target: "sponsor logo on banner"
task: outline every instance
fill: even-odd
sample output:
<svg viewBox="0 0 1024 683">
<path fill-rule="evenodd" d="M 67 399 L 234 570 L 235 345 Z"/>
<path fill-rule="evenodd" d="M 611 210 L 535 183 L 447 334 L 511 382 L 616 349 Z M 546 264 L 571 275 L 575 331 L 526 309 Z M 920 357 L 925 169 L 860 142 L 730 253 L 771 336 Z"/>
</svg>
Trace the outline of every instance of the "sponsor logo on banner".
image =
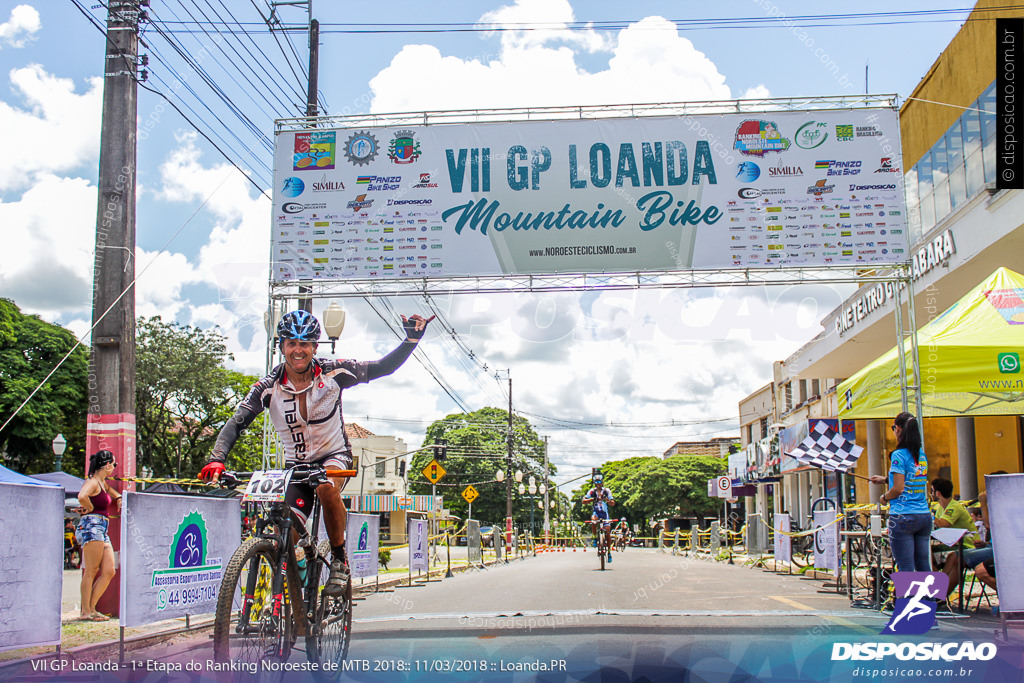
<svg viewBox="0 0 1024 683">
<path fill-rule="evenodd" d="M 881 158 L 879 168 L 874 171 L 874 173 L 898 173 L 899 169 L 893 166 L 891 158 Z"/>
<path fill-rule="evenodd" d="M 782 165 L 778 166 L 772 166 L 768 167 L 768 177 L 797 177 L 803 175 L 802 167 L 798 166 L 791 166 Z"/>
<path fill-rule="evenodd" d="M 415 162 L 421 154 L 419 142 L 415 141 L 414 136 L 414 132 L 410 130 L 400 130 L 395 133 L 394 137 L 389 144 L 388 153 L 388 157 L 393 163 L 400 164 L 407 164 Z"/>
<path fill-rule="evenodd" d="M 419 181 L 411 187 L 417 189 L 433 189 L 438 187 L 438 183 L 432 182 L 430 173 L 419 173 Z"/>
<path fill-rule="evenodd" d="M 308 170 L 331 170 L 335 168 L 336 138 L 336 131 L 325 132 L 316 131 L 295 133 L 293 153 L 293 170 L 297 171 Z"/>
<path fill-rule="evenodd" d="M 281 205 L 281 211 L 287 214 L 295 214 L 300 213 L 306 210 L 315 209 L 322 209 L 326 208 L 326 204 L 321 203 L 305 204 L 297 202 L 287 202 Z"/>
<path fill-rule="evenodd" d="M 870 125 L 866 126 L 857 126 L 855 130 L 856 137 L 874 137 L 883 135 L 882 131 L 875 125 Z"/>
<path fill-rule="evenodd" d="M 734 148 L 745 155 L 763 157 L 770 152 L 776 152 L 780 153 L 788 150 L 791 145 L 790 139 L 782 137 L 775 122 L 763 120 L 746 120 L 741 123 L 736 130 Z"/>
<path fill-rule="evenodd" d="M 202 602 L 215 600 L 222 573 L 222 558 L 207 558 L 207 527 L 202 513 L 194 510 L 182 518 L 171 542 L 167 568 L 152 571 L 151 586 L 160 588 L 157 598 L 157 610 L 174 609 Z"/>
<path fill-rule="evenodd" d="M 281 195 L 292 198 L 301 195 L 305 188 L 304 182 L 299 177 L 288 177 L 284 179 L 281 191 Z"/>
<path fill-rule="evenodd" d="M 896 184 L 881 184 L 869 185 L 849 184 L 849 192 L 872 190 L 887 190 L 896 191 Z"/>
<path fill-rule="evenodd" d="M 361 209 L 372 206 L 374 199 L 367 199 L 367 194 L 360 194 L 353 200 L 348 202 L 346 206 L 356 212 L 357 212 Z"/>
<path fill-rule="evenodd" d="M 818 147 L 826 141 L 829 136 L 827 122 L 809 121 L 800 126 L 797 130 L 795 137 L 795 143 L 799 148 L 806 149 L 813 149 Z"/>
<path fill-rule="evenodd" d="M 815 164 L 815 170 L 826 170 L 826 176 L 858 175 L 861 171 L 862 161 L 819 160 Z"/>
<path fill-rule="evenodd" d="M 355 165 L 360 166 L 368 164 L 375 159 L 379 152 L 379 143 L 376 137 L 367 131 L 359 131 L 353 133 L 346 141 L 344 145 L 344 155 L 349 162 Z"/>
<path fill-rule="evenodd" d="M 761 173 L 760 169 L 756 163 L 748 161 L 744 161 L 739 163 L 737 168 L 736 179 L 742 182 L 754 182 L 759 178 Z"/>
<path fill-rule="evenodd" d="M 344 183 L 340 180 L 328 180 L 327 176 L 325 173 L 320 180 L 312 183 L 312 192 L 334 192 L 344 190 L 346 189 Z"/>
<path fill-rule="evenodd" d="M 842 142 L 852 141 L 854 138 L 854 129 L 853 125 L 847 124 L 837 124 L 835 127 L 836 140 Z"/>
<path fill-rule="evenodd" d="M 808 194 L 812 194 L 819 198 L 822 194 L 834 192 L 835 184 L 827 184 L 827 179 L 822 179 L 817 181 L 814 185 L 808 187 L 807 192 Z"/>
<path fill-rule="evenodd" d="M 364 186 L 359 189 L 364 189 L 369 192 L 398 190 L 400 186 L 401 176 L 386 176 L 365 175 L 357 177 L 357 185 Z"/>
</svg>

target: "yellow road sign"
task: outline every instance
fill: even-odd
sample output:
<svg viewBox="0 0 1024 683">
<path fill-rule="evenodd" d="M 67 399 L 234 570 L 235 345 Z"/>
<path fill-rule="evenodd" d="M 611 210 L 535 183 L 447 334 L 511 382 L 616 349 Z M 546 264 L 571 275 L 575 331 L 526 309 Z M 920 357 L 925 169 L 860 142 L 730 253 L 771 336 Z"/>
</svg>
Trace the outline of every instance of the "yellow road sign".
<svg viewBox="0 0 1024 683">
<path fill-rule="evenodd" d="M 472 503 L 479 495 L 477 491 L 472 485 L 468 485 L 462 492 L 462 496 L 468 503 Z"/>
<path fill-rule="evenodd" d="M 422 471 L 423 475 L 432 483 L 435 483 L 445 476 L 446 471 L 436 459 L 430 462 Z"/>
</svg>

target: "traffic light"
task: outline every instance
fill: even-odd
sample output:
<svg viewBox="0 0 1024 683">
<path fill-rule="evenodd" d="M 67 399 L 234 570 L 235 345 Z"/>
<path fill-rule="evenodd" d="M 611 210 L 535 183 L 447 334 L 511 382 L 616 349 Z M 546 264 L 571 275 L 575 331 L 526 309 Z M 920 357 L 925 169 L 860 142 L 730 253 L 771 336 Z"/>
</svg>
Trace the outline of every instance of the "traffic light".
<svg viewBox="0 0 1024 683">
<path fill-rule="evenodd" d="M 404 479 L 406 472 L 406 460 L 399 460 L 399 477 Z"/>
<path fill-rule="evenodd" d="M 441 461 L 445 459 L 447 454 L 447 441 L 443 439 L 439 440 L 437 444 L 433 446 L 433 452 L 435 460 Z"/>
</svg>

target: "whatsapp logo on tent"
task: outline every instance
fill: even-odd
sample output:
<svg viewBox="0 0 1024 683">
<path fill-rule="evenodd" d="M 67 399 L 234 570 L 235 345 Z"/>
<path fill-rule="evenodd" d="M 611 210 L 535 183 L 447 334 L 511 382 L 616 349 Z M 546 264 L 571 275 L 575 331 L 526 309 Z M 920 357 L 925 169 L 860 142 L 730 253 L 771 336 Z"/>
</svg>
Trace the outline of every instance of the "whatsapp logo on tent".
<svg viewBox="0 0 1024 683">
<path fill-rule="evenodd" d="M 1020 361 L 1019 354 L 1015 352 L 1009 352 L 1007 353 L 1000 353 L 998 356 L 998 364 L 1000 372 L 1004 374 L 1015 374 L 1020 372 Z"/>
</svg>

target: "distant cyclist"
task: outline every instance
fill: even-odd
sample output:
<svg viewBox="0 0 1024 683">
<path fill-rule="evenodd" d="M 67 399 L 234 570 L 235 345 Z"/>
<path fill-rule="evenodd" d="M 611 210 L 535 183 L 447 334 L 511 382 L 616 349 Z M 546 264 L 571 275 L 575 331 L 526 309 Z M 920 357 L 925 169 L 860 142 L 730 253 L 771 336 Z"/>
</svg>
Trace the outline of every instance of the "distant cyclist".
<svg viewBox="0 0 1024 683">
<path fill-rule="evenodd" d="M 368 362 L 316 358 L 315 354 L 321 333 L 318 320 L 303 309 L 283 315 L 276 332 L 285 361 L 253 386 L 219 434 L 210 461 L 199 474 L 200 479 L 217 481 L 224 470 L 227 455 L 241 434 L 263 410 L 267 410 L 285 451 L 285 465 L 317 464 L 334 469 L 351 469 L 353 462 L 351 446 L 345 431 L 340 399 L 345 389 L 391 374 L 409 358 L 433 317 L 425 319 L 418 315 L 402 319 L 406 338 L 398 347 L 379 360 Z M 324 592 L 330 595 L 341 595 L 348 581 L 345 551 L 346 511 L 340 495 L 347 480 L 334 478 L 314 491 L 321 501 L 326 529 L 332 546 L 333 558 Z M 287 502 L 303 522 L 312 506 L 314 490 L 308 484 L 289 486 Z"/>
<path fill-rule="evenodd" d="M 605 535 L 605 545 L 608 549 L 608 562 L 612 562 L 611 553 L 611 536 L 609 506 L 614 506 L 615 502 L 610 490 L 603 487 L 603 477 L 599 474 L 593 477 L 593 486 L 585 495 L 582 501 L 583 505 L 592 504 L 592 514 L 591 521 L 597 529 L 598 521 Z"/>
<path fill-rule="evenodd" d="M 620 518 L 617 524 L 612 529 L 612 533 L 615 539 L 615 545 L 621 549 L 623 549 L 628 544 L 631 534 L 631 530 L 626 519 L 624 518 Z"/>
</svg>

